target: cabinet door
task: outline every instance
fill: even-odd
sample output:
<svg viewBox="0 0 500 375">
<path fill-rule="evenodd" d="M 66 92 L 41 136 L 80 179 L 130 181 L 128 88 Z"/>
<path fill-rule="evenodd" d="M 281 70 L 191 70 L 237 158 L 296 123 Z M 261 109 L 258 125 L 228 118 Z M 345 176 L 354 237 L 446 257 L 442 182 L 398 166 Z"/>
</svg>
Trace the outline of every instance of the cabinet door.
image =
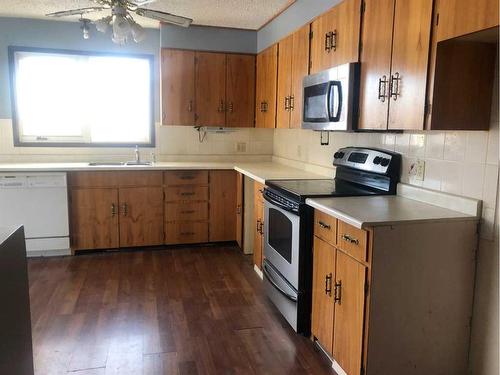
<svg viewBox="0 0 500 375">
<path fill-rule="evenodd" d="M 214 171 L 210 171 L 209 180 L 210 178 L 209 224 L 209 242 L 226 241 L 234 241 L 236 232 L 236 223 L 235 219 L 236 211 L 236 183 L 235 172 L 232 170 L 218 170 Z"/>
<path fill-rule="evenodd" d="M 382 130 L 387 128 L 389 105 L 389 86 L 391 62 L 392 37 L 394 13 L 394 0 L 365 0 L 365 8 L 363 21 L 362 40 L 360 98 L 359 111 L 360 115 L 358 127 L 364 129 Z"/>
<path fill-rule="evenodd" d="M 314 237 L 313 258 L 313 279 L 312 302 L 312 333 L 326 351 L 332 356 L 333 336 L 334 312 L 333 284 L 335 279 L 334 271 L 335 265 L 335 248 L 319 238 Z"/>
<path fill-rule="evenodd" d="M 341 251 L 337 251 L 336 268 L 334 291 L 336 301 L 335 306 L 335 319 L 333 335 L 333 357 L 347 374 L 359 374 L 361 369 L 364 312 L 365 294 L 365 285 L 366 271 L 365 266 L 359 263 Z"/>
<path fill-rule="evenodd" d="M 256 106 L 256 127 L 267 128 L 275 128 L 276 112 L 277 83 L 278 45 L 276 44 L 261 52 L 257 57 L 257 83 Z"/>
<path fill-rule="evenodd" d="M 302 124 L 303 92 L 303 78 L 308 75 L 310 58 L 309 54 L 310 48 L 310 25 L 306 25 L 293 34 L 293 55 L 292 62 L 291 85 L 291 103 L 290 124 L 290 128 L 301 128 Z"/>
<path fill-rule="evenodd" d="M 259 269 L 262 269 L 263 251 L 263 238 L 264 216 L 264 203 L 262 194 L 264 187 L 264 185 L 254 180 L 254 229 L 253 227 L 254 235 L 254 247 L 253 256 L 254 264 L 258 266 Z"/>
<path fill-rule="evenodd" d="M 196 90 L 196 124 L 203 126 L 225 126 L 225 120 L 226 76 L 226 55 L 217 53 L 196 52 L 195 68 Z"/>
<path fill-rule="evenodd" d="M 499 0 L 479 0 L 475 1 L 465 0 L 439 0 L 436 4 L 436 12 L 439 17 L 439 22 L 437 26 L 437 41 L 444 40 L 486 29 L 499 25 Z"/>
<path fill-rule="evenodd" d="M 118 191 L 114 188 L 96 188 L 94 189 L 72 189 L 70 193 L 71 195 L 71 229 L 72 250 L 119 248 L 118 207 Z"/>
<path fill-rule="evenodd" d="M 254 127 L 255 92 L 255 56 L 249 55 L 227 54 L 227 61 L 226 84 L 226 126 L 233 127 Z"/>
<path fill-rule="evenodd" d="M 243 214 L 244 200 L 244 178 L 242 173 L 236 173 L 236 240 L 240 248 L 243 249 L 243 218 L 244 212 Z"/>
<path fill-rule="evenodd" d="M 312 23 L 311 62 L 311 73 L 315 73 L 342 64 L 359 61 L 359 44 L 361 9 L 361 0 L 345 0 L 326 13 L 319 17 Z"/>
<path fill-rule="evenodd" d="M 132 188 L 119 188 L 120 218 L 120 247 L 150 246 L 163 244 L 164 240 L 163 221 L 164 212 L 163 211 L 163 191 L 162 187 L 136 187 Z"/>
<path fill-rule="evenodd" d="M 290 109 L 289 102 L 291 94 L 291 82 L 293 50 L 293 35 L 290 35 L 279 42 L 278 69 L 277 107 L 276 112 L 276 128 L 289 128 L 290 122 Z"/>
<path fill-rule="evenodd" d="M 161 73 L 162 107 L 162 125 L 180 125 L 193 126 L 195 123 L 194 113 L 195 85 L 195 52 L 169 49 L 162 49 L 161 55 Z"/>
<path fill-rule="evenodd" d="M 388 128 L 394 130 L 422 130 L 424 125 L 427 76 L 428 67 L 433 0 L 396 0 L 394 20 L 391 79 L 391 93 Z"/>
</svg>

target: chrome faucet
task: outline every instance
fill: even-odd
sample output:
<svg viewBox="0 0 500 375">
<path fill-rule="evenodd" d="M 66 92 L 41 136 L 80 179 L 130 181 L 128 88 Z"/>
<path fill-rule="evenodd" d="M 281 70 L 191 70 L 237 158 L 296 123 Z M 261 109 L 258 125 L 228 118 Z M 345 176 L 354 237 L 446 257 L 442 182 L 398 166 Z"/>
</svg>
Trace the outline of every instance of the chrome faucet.
<svg viewBox="0 0 500 375">
<path fill-rule="evenodd" d="M 140 163 L 140 153 L 138 145 L 136 145 L 135 148 L 135 161 L 136 163 Z"/>
</svg>

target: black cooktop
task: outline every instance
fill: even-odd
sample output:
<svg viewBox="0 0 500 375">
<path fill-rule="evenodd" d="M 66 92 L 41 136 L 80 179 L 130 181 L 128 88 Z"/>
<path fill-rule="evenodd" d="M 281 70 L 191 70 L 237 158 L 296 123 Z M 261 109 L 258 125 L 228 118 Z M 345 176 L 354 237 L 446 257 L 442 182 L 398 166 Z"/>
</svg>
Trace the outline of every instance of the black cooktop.
<svg viewBox="0 0 500 375">
<path fill-rule="evenodd" d="M 380 191 L 361 186 L 341 179 L 319 179 L 317 180 L 274 180 L 266 181 L 266 185 L 270 188 L 295 200 L 300 201 L 305 201 L 306 198 L 336 196 L 360 196 L 380 194 Z"/>
</svg>

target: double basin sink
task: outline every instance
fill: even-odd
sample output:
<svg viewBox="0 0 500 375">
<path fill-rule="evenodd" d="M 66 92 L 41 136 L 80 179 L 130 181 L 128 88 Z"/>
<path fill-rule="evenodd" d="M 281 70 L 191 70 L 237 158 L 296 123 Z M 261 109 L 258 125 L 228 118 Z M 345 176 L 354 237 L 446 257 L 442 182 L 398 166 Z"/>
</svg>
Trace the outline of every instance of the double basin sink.
<svg viewBox="0 0 500 375">
<path fill-rule="evenodd" d="M 104 166 L 102 167 L 111 166 L 118 166 L 116 167 L 123 166 L 125 167 L 130 166 L 152 166 L 152 162 L 132 161 L 128 161 L 130 162 L 91 162 L 87 164 L 90 166 Z"/>
</svg>

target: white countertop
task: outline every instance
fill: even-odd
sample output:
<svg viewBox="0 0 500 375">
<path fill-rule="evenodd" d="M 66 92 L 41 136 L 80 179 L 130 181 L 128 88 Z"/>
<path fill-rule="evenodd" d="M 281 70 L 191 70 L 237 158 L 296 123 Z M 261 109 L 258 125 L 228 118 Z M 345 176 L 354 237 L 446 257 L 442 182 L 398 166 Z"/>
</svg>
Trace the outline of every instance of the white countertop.
<svg viewBox="0 0 500 375">
<path fill-rule="evenodd" d="M 0 164 L 0 173 L 47 172 L 95 171 L 117 171 L 158 170 L 201 169 L 234 169 L 243 174 L 261 183 L 271 179 L 315 179 L 328 178 L 323 176 L 285 165 L 280 163 L 272 162 L 204 162 L 193 161 L 189 162 L 157 162 L 150 166 L 89 166 L 88 163 L 18 163 Z"/>
<path fill-rule="evenodd" d="M 377 226 L 403 224 L 426 222 L 433 222 L 459 220 L 478 220 L 477 216 L 471 215 L 411 199 L 396 195 L 397 196 L 377 196 L 355 197 L 319 198 L 310 198 L 306 200 L 307 204 L 323 212 L 339 219 L 360 229 Z"/>
</svg>

